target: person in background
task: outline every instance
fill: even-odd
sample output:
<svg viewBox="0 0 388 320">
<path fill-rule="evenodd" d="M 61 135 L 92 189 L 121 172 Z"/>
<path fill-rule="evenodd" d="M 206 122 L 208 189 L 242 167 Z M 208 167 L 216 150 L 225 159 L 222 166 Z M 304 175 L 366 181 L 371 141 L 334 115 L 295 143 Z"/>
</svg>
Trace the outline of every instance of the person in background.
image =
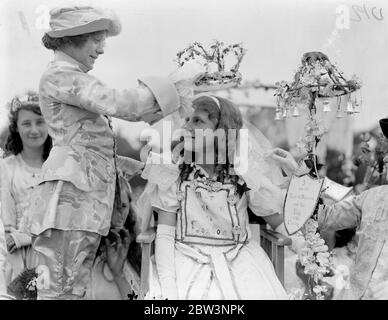
<svg viewBox="0 0 388 320">
<path fill-rule="evenodd" d="M 8 252 L 4 266 L 5 281 L 7 285 L 26 269 L 33 269 L 36 265 L 36 258 L 31 246 L 32 241 L 31 237 L 25 230 L 25 219 L 26 211 L 30 205 L 30 187 L 34 185 L 40 177 L 42 164 L 47 158 L 52 146 L 52 140 L 48 133 L 47 125 L 40 110 L 38 93 L 28 91 L 27 95 L 16 96 L 9 105 L 9 132 L 5 147 L 5 158 L 0 160 L 1 188 L 1 218 L 4 225 L 6 243 Z"/>
<path fill-rule="evenodd" d="M 128 181 L 120 177 L 121 191 L 125 190 L 126 196 L 122 198 L 127 217 L 123 228 L 119 233 L 112 231 L 113 237 L 105 237 L 101 243 L 92 268 L 90 279 L 87 288 L 85 299 L 94 300 L 122 300 L 135 299 L 139 296 L 140 280 L 140 270 L 141 256 L 140 245 L 136 243 L 136 237 L 139 232 L 138 223 L 139 218 L 137 209 L 133 202 L 132 192 Z"/>
<path fill-rule="evenodd" d="M 356 236 L 358 240 L 354 266 L 351 268 L 349 278 L 349 287 L 345 287 L 342 291 L 341 299 L 388 299 L 388 247 L 387 243 L 388 231 L 388 186 L 384 185 L 378 187 L 372 188 L 356 196 L 349 197 L 333 205 L 324 207 L 318 214 L 318 221 L 320 230 L 339 230 L 351 228 L 357 228 Z M 384 135 L 388 140 L 388 118 L 380 120 L 380 125 Z M 387 163 L 388 159 L 384 162 Z"/>
</svg>

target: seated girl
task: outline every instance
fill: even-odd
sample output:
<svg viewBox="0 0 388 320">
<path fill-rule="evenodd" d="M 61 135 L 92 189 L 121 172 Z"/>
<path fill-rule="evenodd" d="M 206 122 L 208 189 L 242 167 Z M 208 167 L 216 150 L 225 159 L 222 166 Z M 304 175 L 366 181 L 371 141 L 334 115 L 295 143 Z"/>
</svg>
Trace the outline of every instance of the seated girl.
<svg viewBox="0 0 388 320">
<path fill-rule="evenodd" d="M 252 168 L 260 169 L 249 162 L 250 169 L 244 174 L 237 174 L 230 156 L 236 152 L 237 144 L 232 142 L 231 132 L 241 132 L 243 121 L 240 111 L 228 100 L 213 96 L 202 95 L 193 100 L 194 111 L 184 126 L 184 142 L 174 148 L 173 154 L 177 154 L 178 172 L 176 181 L 171 184 L 167 182 L 151 184 L 145 190 L 149 195 L 152 207 L 158 213 L 158 221 L 155 248 L 155 257 L 156 267 L 151 265 L 150 289 L 146 298 L 160 299 L 287 299 L 286 293 L 276 275 L 270 260 L 258 243 L 251 238 L 247 210 L 248 206 L 257 216 L 265 216 L 274 229 L 282 222 L 282 218 L 278 213 L 281 209 L 282 197 L 272 193 L 266 188 L 254 189 L 253 184 L 258 185 L 268 179 L 262 176 L 263 181 L 254 181 L 257 173 Z M 212 133 L 223 131 L 226 139 L 206 139 L 203 134 L 204 130 Z M 245 159 L 256 161 L 251 155 Z"/>
<path fill-rule="evenodd" d="M 31 245 L 31 236 L 23 231 L 23 222 L 26 209 L 29 207 L 29 187 L 33 185 L 39 178 L 42 164 L 48 156 L 52 145 L 51 138 L 48 134 L 47 125 L 41 113 L 37 93 L 30 92 L 26 95 L 21 97 L 15 97 L 10 104 L 9 118 L 10 122 L 8 136 L 5 148 L 6 157 L 0 160 L 1 186 L 1 216 L 4 226 L 6 243 L 8 252 L 4 266 L 6 281 L 7 285 L 21 273 L 25 269 L 30 269 L 35 267 L 35 257 Z"/>
</svg>

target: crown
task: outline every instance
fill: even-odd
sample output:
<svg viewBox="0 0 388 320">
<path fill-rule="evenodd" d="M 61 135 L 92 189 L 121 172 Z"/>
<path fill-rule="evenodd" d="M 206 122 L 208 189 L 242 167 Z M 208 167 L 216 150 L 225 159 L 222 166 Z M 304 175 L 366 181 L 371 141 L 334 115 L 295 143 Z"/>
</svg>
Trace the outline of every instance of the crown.
<svg viewBox="0 0 388 320">
<path fill-rule="evenodd" d="M 218 90 L 233 87 L 239 85 L 242 79 L 241 74 L 239 71 L 240 64 L 246 52 L 246 51 L 241 44 L 237 44 L 227 45 L 222 42 L 215 40 L 207 49 L 200 42 L 195 42 L 177 53 L 177 61 L 180 67 L 190 60 L 194 60 L 200 63 L 206 68 L 206 72 L 199 75 L 195 81 L 196 86 L 195 90 L 200 91 Z"/>
<path fill-rule="evenodd" d="M 38 93 L 31 91 L 30 91 L 23 95 L 17 96 L 13 98 L 10 104 L 10 107 L 11 111 L 15 112 L 21 108 L 22 106 L 31 105 L 39 105 L 39 97 Z"/>
</svg>

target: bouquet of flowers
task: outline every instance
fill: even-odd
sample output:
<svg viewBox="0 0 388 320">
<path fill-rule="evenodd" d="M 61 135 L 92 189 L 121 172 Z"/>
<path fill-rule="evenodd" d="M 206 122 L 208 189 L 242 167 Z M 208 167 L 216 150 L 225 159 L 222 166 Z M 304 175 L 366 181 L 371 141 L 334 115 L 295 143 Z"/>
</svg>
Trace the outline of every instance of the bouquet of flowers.
<svg viewBox="0 0 388 320">
<path fill-rule="evenodd" d="M 19 300 L 37 300 L 37 279 L 38 275 L 34 269 L 26 269 L 21 273 L 9 284 L 7 289 L 7 293 L 12 296 Z"/>
</svg>

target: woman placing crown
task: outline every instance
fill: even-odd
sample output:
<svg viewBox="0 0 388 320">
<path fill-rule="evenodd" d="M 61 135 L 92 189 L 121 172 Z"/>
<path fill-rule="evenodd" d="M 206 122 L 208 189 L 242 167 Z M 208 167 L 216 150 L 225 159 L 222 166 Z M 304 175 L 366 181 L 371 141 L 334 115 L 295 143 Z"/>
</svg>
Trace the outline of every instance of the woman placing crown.
<svg viewBox="0 0 388 320">
<path fill-rule="evenodd" d="M 42 177 L 33 193 L 33 199 L 29 212 L 29 228 L 34 237 L 33 246 L 39 257 L 39 263 L 48 267 L 50 271 L 49 286 L 38 291 L 38 299 L 76 299 L 84 296 L 86 284 L 94 258 L 102 236 L 106 236 L 111 228 L 120 229 L 125 221 L 124 211 L 120 199 L 121 193 L 117 170 L 130 176 L 142 169 L 142 164 L 116 155 L 115 140 L 111 124 L 111 116 L 130 121 L 136 121 L 160 118 L 180 108 L 179 83 L 174 83 L 169 78 L 153 77 L 142 77 L 138 88 L 119 91 L 108 87 L 98 79 L 87 73 L 94 67 L 94 63 L 104 51 L 106 37 L 119 35 L 121 28 L 118 18 L 111 14 L 92 7 L 75 7 L 56 8 L 50 12 L 50 30 L 44 35 L 42 40 L 45 47 L 54 51 L 54 59 L 49 64 L 40 81 L 39 89 L 41 109 L 48 126 L 49 133 L 53 138 L 53 148 L 42 168 Z"/>
</svg>

